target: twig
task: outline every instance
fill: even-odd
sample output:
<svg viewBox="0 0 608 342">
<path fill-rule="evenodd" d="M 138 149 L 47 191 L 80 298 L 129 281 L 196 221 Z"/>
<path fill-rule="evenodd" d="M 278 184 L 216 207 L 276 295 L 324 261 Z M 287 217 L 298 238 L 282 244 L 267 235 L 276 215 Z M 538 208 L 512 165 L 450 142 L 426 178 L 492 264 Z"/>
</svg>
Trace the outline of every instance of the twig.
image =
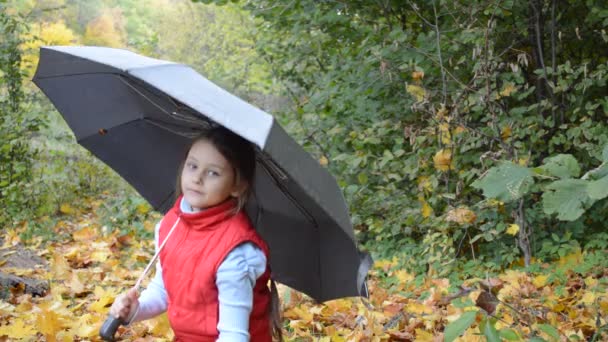
<svg viewBox="0 0 608 342">
<path fill-rule="evenodd" d="M 519 201 L 519 204 L 517 214 L 517 220 L 520 228 L 518 238 L 518 243 L 524 255 L 525 266 L 529 268 L 531 257 L 531 253 L 529 239 L 530 234 L 528 226 L 526 225 L 524 204 L 524 200 L 522 197 Z"/>
<path fill-rule="evenodd" d="M 442 52 L 441 50 L 440 39 L 441 38 L 439 29 L 438 18 L 436 8 L 435 1 L 433 1 L 433 10 L 435 18 L 435 24 L 434 26 L 436 37 L 437 53 L 439 61 L 442 78 L 442 103 L 445 104 L 447 99 L 447 84 L 445 70 L 443 63 Z"/>
</svg>

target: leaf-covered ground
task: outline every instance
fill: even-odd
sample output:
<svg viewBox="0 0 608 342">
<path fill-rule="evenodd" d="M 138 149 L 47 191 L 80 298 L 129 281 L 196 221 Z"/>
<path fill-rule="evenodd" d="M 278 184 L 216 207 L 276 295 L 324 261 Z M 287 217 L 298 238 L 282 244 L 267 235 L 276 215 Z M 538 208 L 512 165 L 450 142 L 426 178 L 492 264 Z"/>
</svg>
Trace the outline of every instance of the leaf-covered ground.
<svg viewBox="0 0 608 342">
<path fill-rule="evenodd" d="M 449 279 L 433 279 L 425 275 L 415 275 L 398 268 L 398 260 L 381 260 L 376 262 L 369 281 L 370 299 L 343 299 L 317 305 L 301 294 L 284 287 L 280 288 L 285 324 L 284 333 L 287 341 L 478 341 L 523 340 L 550 341 L 587 340 L 608 341 L 607 317 L 608 311 L 607 268 L 585 267 L 584 272 L 575 266 L 585 264 L 588 254 L 569 255 L 553 265 L 539 265 L 537 273 L 508 270 L 498 276 L 481 279 L 468 279 L 458 284 L 450 284 Z M 0 295 L 0 341 L 73 341 L 98 340 L 98 331 L 115 296 L 132 285 L 153 253 L 152 240 L 141 241 L 133 235 L 120 233 L 98 224 L 94 202 L 91 212 L 83 213 L 66 206 L 61 209 L 65 215 L 54 227 L 54 235 L 50 240 L 35 236 L 27 241 L 21 240 L 29 228 L 25 225 L 6 228 L 0 253 L 0 272 L 18 277 L 47 281 L 50 286 L 45 296 L 31 296 L 24 284 L 5 288 Z M 170 341 L 173 336 L 165 316 L 119 329 L 119 334 L 124 340 L 147 341 Z M 24 247 L 47 261 L 47 265 L 31 267 L 8 262 L 10 256 L 23 253 Z M 144 229 L 152 232 L 154 221 L 144 223 Z"/>
</svg>

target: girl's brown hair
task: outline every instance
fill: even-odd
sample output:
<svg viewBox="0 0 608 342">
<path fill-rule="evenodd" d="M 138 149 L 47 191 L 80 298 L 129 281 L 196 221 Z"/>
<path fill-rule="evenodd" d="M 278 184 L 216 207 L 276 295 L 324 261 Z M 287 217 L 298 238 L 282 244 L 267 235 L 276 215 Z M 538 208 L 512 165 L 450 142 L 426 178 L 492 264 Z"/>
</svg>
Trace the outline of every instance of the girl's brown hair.
<svg viewBox="0 0 608 342">
<path fill-rule="evenodd" d="M 175 195 L 176 199 L 182 194 L 181 187 L 181 175 L 187 155 L 194 144 L 200 141 L 206 141 L 210 143 L 223 155 L 233 168 L 237 184 L 244 181 L 247 187 L 237 199 L 237 204 L 233 213 L 234 215 L 243 209 L 250 194 L 255 176 L 255 151 L 253 145 L 238 135 L 225 128 L 218 126 L 205 131 L 192 140 L 191 144 L 186 152 L 182 162 L 178 170 Z M 280 310 L 280 304 L 278 296 L 278 292 L 274 280 L 271 280 L 271 293 L 270 318 L 271 332 L 275 339 L 282 342 L 283 340 L 281 325 L 282 320 Z"/>
</svg>

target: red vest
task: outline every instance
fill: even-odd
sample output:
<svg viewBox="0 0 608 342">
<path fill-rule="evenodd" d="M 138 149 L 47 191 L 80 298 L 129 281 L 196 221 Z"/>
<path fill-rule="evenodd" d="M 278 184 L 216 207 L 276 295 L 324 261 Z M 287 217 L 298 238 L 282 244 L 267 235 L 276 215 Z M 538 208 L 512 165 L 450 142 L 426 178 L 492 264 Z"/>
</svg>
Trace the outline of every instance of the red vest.
<svg viewBox="0 0 608 342">
<path fill-rule="evenodd" d="M 234 205 L 233 200 L 196 213 L 183 213 L 180 208 L 181 196 L 174 206 L 163 218 L 159 232 L 159 245 L 163 241 L 179 216 L 181 219 L 160 254 L 160 259 L 163 271 L 163 280 L 168 296 L 168 316 L 177 341 L 189 341 L 214 342 L 219 334 L 217 328 L 219 312 L 218 290 L 215 282 L 218 268 L 230 251 L 243 242 L 252 242 L 262 250 L 268 260 L 268 247 L 252 226 L 247 216 L 242 212 L 232 216 L 230 212 Z M 250 341 L 255 342 L 272 342 L 269 316 L 270 312 L 270 293 L 267 285 L 270 275 L 268 263 L 266 271 L 257 281 L 253 290 L 253 305 L 249 323 Z"/>
</svg>

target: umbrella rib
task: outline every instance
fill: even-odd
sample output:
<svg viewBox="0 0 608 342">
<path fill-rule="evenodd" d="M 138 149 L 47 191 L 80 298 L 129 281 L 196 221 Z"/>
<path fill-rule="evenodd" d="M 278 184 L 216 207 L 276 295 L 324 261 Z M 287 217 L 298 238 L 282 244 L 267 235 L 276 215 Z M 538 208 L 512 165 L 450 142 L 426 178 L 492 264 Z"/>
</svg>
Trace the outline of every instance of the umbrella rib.
<svg viewBox="0 0 608 342">
<path fill-rule="evenodd" d="M 143 118 L 142 120 L 167 131 L 174 134 L 186 137 L 190 139 L 194 138 L 200 134 L 200 132 L 198 132 L 194 131 L 190 133 L 182 131 L 172 129 L 167 126 L 163 125 L 161 122 L 147 118 Z M 201 124 L 201 129 L 208 128 L 206 127 L 202 127 L 202 125 Z"/>
<path fill-rule="evenodd" d="M 136 88 L 128 82 L 119 74 L 118 76 L 121 81 L 126 85 L 136 92 L 145 99 L 164 113 L 169 116 L 171 115 L 161 106 L 156 103 L 150 99 L 138 89 Z"/>
<path fill-rule="evenodd" d="M 126 85 L 136 92 L 150 103 L 159 109 L 165 114 L 170 117 L 176 119 L 186 122 L 190 123 L 199 124 L 202 122 L 208 123 L 206 121 L 198 118 L 193 118 L 183 114 L 176 111 L 171 112 L 171 113 L 166 110 L 161 106 L 152 100 L 142 92 L 129 82 L 125 79 L 130 79 L 119 74 L 119 79 Z M 174 101 L 169 97 L 170 102 L 174 105 L 176 110 L 179 109 L 175 101 Z"/>
<path fill-rule="evenodd" d="M 271 171 L 268 165 L 266 165 L 266 159 L 260 158 L 261 164 L 266 172 L 285 196 L 289 199 L 291 203 L 295 205 L 299 210 L 314 226 L 318 231 L 318 224 L 313 215 L 312 215 L 297 201 L 295 199 L 289 192 L 281 182 L 277 180 Z"/>
</svg>

